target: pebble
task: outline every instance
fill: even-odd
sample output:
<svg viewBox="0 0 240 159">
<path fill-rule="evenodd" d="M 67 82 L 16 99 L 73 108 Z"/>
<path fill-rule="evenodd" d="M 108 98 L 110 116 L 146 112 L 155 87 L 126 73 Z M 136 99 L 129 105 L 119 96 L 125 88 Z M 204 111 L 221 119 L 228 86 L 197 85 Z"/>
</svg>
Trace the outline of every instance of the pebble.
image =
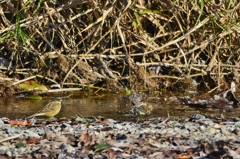
<svg viewBox="0 0 240 159">
<path fill-rule="evenodd" d="M 141 151 L 144 142 L 152 145 L 152 149 L 157 147 L 157 151 L 163 159 L 165 153 L 159 153 L 165 150 L 186 151 L 192 149 L 198 150 L 197 149 L 201 144 L 210 146 L 216 149 L 220 145 L 216 144 L 223 142 L 225 147 L 227 146 L 229 150 L 224 148 L 226 155 L 230 155 L 226 152 L 231 152 L 233 158 L 240 154 L 234 151 L 240 147 L 240 121 L 236 120 L 223 122 L 213 120 L 201 115 L 196 114 L 192 118 L 195 120 L 169 121 L 158 118 L 136 123 L 130 122 L 119 122 L 112 119 L 109 125 L 105 125 L 94 121 L 87 125 L 82 123 L 76 124 L 67 123 L 46 125 L 45 128 L 41 125 L 32 127 L 22 126 L 10 126 L 12 125 L 2 123 L 0 118 L 0 141 L 9 137 L 16 136 L 21 133 L 24 133 L 20 137 L 0 142 L 0 150 L 1 154 L 6 154 L 12 158 L 17 157 L 25 156 L 25 158 L 34 158 L 37 152 L 42 154 L 42 156 L 50 154 L 49 150 L 56 150 L 59 159 L 64 158 L 79 158 L 76 153 L 85 145 L 81 145 L 79 138 L 84 131 L 88 130 L 90 136 L 95 136 L 95 139 L 89 143 L 81 143 L 84 144 L 92 144 L 96 142 L 114 141 L 118 141 L 118 145 L 122 146 L 123 148 L 115 146 L 112 150 L 121 149 L 121 153 L 117 153 L 118 157 L 116 158 L 121 158 L 125 156 L 128 156 L 136 158 L 150 158 L 149 156 L 145 156 Z M 103 158 L 107 156 L 107 152 L 105 151 L 98 153 L 91 151 L 84 156 L 94 156 L 94 158 Z M 29 144 L 25 141 L 30 137 L 40 139 L 40 144 Z M 193 158 L 209 158 L 208 154 L 199 149 L 198 156 L 194 156 Z M 131 154 L 126 154 L 124 148 L 128 147 L 126 144 L 130 144 L 129 148 L 131 148 Z M 18 148 L 14 145 L 19 142 L 23 142 L 24 146 Z M 46 133 L 51 136 L 46 138 Z M 101 141 L 97 138 L 101 137 Z M 69 135 L 71 135 L 71 141 L 69 136 Z M 148 154 L 153 155 L 154 153 Z"/>
</svg>

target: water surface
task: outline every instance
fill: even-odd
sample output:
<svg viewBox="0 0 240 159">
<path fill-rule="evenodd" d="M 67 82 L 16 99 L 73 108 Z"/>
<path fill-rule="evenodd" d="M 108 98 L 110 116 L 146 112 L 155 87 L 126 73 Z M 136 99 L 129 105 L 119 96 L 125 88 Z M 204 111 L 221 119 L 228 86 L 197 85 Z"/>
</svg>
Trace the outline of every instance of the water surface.
<svg viewBox="0 0 240 159">
<path fill-rule="evenodd" d="M 132 109 L 133 105 L 129 97 L 124 94 L 105 93 L 101 93 L 96 95 L 87 95 L 82 93 L 76 92 L 72 97 L 67 99 L 63 99 L 62 108 L 60 113 L 55 117 L 60 118 L 64 117 L 69 118 L 79 116 L 90 117 L 103 116 L 104 118 L 108 118 L 124 120 L 131 120 L 135 116 L 129 111 Z M 240 108 L 238 106 L 231 111 L 225 109 L 224 107 L 214 108 L 189 107 L 182 104 L 178 99 L 182 96 L 178 94 L 175 95 L 170 93 L 157 93 L 153 94 L 141 93 L 139 95 L 135 95 L 134 98 L 139 98 L 138 100 L 144 101 L 153 106 L 153 112 L 149 115 L 145 116 L 141 116 L 142 119 L 146 118 L 161 117 L 166 117 L 169 115 L 175 117 L 188 117 L 193 114 L 198 113 L 205 115 L 209 115 L 212 114 L 218 116 L 222 114 L 226 116 L 239 116 L 240 112 Z M 13 97 L 11 98 L 0 98 L 0 117 L 7 117 L 11 119 L 23 119 L 37 112 L 51 100 L 55 97 L 43 96 L 43 100 L 30 100 Z"/>
</svg>

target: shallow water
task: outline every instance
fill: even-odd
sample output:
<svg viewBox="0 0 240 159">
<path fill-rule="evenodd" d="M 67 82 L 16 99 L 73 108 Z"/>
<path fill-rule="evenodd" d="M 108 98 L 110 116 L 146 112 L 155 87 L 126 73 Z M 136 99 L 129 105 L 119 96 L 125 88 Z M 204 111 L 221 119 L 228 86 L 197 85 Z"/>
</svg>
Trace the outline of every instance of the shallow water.
<svg viewBox="0 0 240 159">
<path fill-rule="evenodd" d="M 132 109 L 133 105 L 128 96 L 122 94 L 104 93 L 96 95 L 86 95 L 78 92 L 74 94 L 71 98 L 63 99 L 62 108 L 60 113 L 55 117 L 60 118 L 70 118 L 78 116 L 91 117 L 101 116 L 105 118 L 108 118 L 124 120 L 131 120 L 136 117 L 129 111 Z M 190 107 L 183 105 L 181 101 L 177 100 L 182 96 L 178 94 L 175 95 L 170 93 L 159 93 L 151 94 L 141 93 L 133 98 L 139 98 L 138 100 L 144 101 L 153 106 L 153 112 L 149 115 L 139 117 L 142 119 L 157 117 L 167 117 L 169 113 L 169 115 L 175 117 L 188 117 L 193 114 L 198 113 L 205 115 L 210 115 L 210 114 L 218 116 L 222 114 L 225 116 L 239 116 L 240 112 L 240 108 L 238 106 L 231 111 L 226 111 L 225 107 L 213 108 L 208 108 Z M 51 98 L 46 96 L 41 100 L 29 100 L 18 98 L 0 98 L 0 117 L 7 117 L 11 119 L 23 119 L 37 112 L 50 101 L 53 97 Z"/>
</svg>

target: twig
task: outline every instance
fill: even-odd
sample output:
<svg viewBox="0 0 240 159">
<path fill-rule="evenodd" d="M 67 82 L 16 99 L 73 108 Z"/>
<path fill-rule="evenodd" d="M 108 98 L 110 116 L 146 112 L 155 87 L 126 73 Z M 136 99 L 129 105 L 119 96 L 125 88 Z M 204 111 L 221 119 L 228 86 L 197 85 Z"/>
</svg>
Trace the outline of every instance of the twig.
<svg viewBox="0 0 240 159">
<path fill-rule="evenodd" d="M 211 93 L 215 90 L 219 88 L 223 85 L 225 84 L 222 84 L 218 85 L 218 86 L 214 88 L 207 92 L 210 93 Z"/>
<path fill-rule="evenodd" d="M 94 89 L 99 89 L 103 91 L 107 91 L 108 90 L 104 88 L 91 85 L 80 84 L 72 83 L 65 83 L 62 85 L 67 85 L 68 86 L 73 85 L 77 86 L 86 87 Z"/>
<path fill-rule="evenodd" d="M 186 77 L 190 78 L 200 76 L 207 75 L 207 72 L 203 72 L 202 73 L 192 74 L 194 75 L 189 75 Z M 226 75 L 231 74 L 231 72 L 228 72 L 224 73 L 219 73 L 222 75 Z M 218 73 L 210 73 L 210 75 L 218 75 Z"/>
<path fill-rule="evenodd" d="M 78 91 L 83 89 L 81 88 L 63 88 L 61 89 L 55 89 L 43 91 L 43 93 L 47 93 L 58 92 L 63 92 L 74 91 Z"/>
<path fill-rule="evenodd" d="M 182 49 L 178 44 L 177 42 L 176 45 L 179 49 L 181 53 L 184 58 L 184 61 L 187 68 L 188 68 L 187 58 L 186 58 L 185 54 Z"/>
<path fill-rule="evenodd" d="M 29 18 L 29 19 L 27 22 L 23 23 L 23 22 L 27 20 L 25 19 L 20 21 L 20 27 L 25 27 L 30 25 L 35 22 L 37 22 L 46 17 L 47 16 L 51 15 L 55 13 L 59 13 L 59 12 L 72 6 L 72 5 L 76 5 L 76 3 L 76 2 L 74 3 L 66 4 L 61 6 L 54 10 L 52 10 L 45 14 L 35 18 Z M 0 35 L 6 32 L 8 32 L 12 30 L 16 29 L 16 24 L 14 24 L 10 26 L 5 29 L 0 30 Z M 77 3 L 83 3 L 80 1 L 78 2 Z M 81 14 L 82 17 L 85 14 Z"/>
<path fill-rule="evenodd" d="M 169 114 L 168 112 L 168 116 L 165 120 L 160 123 L 161 124 L 165 124 L 169 119 Z"/>
<path fill-rule="evenodd" d="M 101 42 L 103 38 L 107 36 L 111 31 L 112 30 L 115 28 L 116 24 L 115 22 L 114 25 L 107 31 L 109 32 L 106 32 L 93 46 L 84 54 L 87 55 Z M 64 83 L 66 79 L 67 79 L 69 75 L 76 66 L 81 62 L 84 57 L 85 56 L 82 57 L 73 65 L 64 78 L 62 83 Z"/>
<path fill-rule="evenodd" d="M 141 66 L 164 66 L 168 67 L 170 66 L 174 66 L 174 64 L 170 63 L 156 62 L 152 62 L 150 63 L 136 63 L 136 65 Z M 240 66 L 235 65 L 221 64 L 220 65 L 220 67 L 227 67 L 236 68 L 240 68 Z M 208 65 L 202 64 L 191 64 L 192 66 L 197 67 L 208 67 Z M 176 66 L 181 67 L 186 67 L 186 65 L 179 64 Z M 214 66 L 219 66 L 218 64 L 213 64 L 215 65 L 211 65 Z"/>
<path fill-rule="evenodd" d="M 149 51 L 144 54 L 149 54 L 158 50 L 160 50 L 164 48 L 173 44 L 175 44 L 180 41 L 183 40 L 193 32 L 195 31 L 205 24 L 209 21 L 209 17 L 206 18 L 202 21 L 196 26 L 188 31 L 187 33 L 176 39 L 167 43 L 164 45 L 155 49 Z"/>
<path fill-rule="evenodd" d="M 168 78 L 171 79 L 169 78 L 174 79 L 181 80 L 185 78 L 183 78 L 174 76 L 164 75 L 158 75 L 154 76 L 149 76 L 145 78 Z"/>
<path fill-rule="evenodd" d="M 12 140 L 13 139 L 18 138 L 24 134 L 17 134 L 17 135 L 6 138 L 0 140 L 0 143 L 8 140 Z"/>
<path fill-rule="evenodd" d="M 16 82 L 13 83 L 13 85 L 16 85 L 23 82 L 27 81 L 31 79 L 36 78 L 36 76 L 32 76 L 27 78 L 26 78 L 22 80 L 20 80 Z"/>
</svg>

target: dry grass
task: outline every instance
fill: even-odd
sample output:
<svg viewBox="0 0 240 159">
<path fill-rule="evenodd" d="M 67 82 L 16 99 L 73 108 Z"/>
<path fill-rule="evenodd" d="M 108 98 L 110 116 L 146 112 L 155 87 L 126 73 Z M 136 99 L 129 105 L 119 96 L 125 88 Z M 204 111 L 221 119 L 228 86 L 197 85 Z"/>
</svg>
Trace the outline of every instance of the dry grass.
<svg viewBox="0 0 240 159">
<path fill-rule="evenodd" d="M 240 59 L 240 35 L 240 4 L 237 0 L 220 2 L 199 0 L 187 1 L 154 0 L 114 1 L 94 1 L 90 0 L 82 1 L 78 0 L 52 1 L 41 0 L 37 1 L 27 0 L 2 0 L 0 4 L 0 45 L 1 51 L 0 57 L 7 61 L 6 65 L 1 65 L 1 71 L 11 77 L 23 79 L 33 75 L 38 75 L 48 78 L 45 82 L 52 83 L 59 83 L 65 87 L 70 87 L 74 84 L 82 86 L 88 86 L 92 84 L 110 89 L 119 89 L 123 86 L 135 89 L 183 88 L 191 86 L 210 90 L 215 88 L 219 90 L 228 88 L 228 84 L 232 81 L 239 83 Z M 198 85 L 192 85 L 194 81 Z"/>
</svg>

